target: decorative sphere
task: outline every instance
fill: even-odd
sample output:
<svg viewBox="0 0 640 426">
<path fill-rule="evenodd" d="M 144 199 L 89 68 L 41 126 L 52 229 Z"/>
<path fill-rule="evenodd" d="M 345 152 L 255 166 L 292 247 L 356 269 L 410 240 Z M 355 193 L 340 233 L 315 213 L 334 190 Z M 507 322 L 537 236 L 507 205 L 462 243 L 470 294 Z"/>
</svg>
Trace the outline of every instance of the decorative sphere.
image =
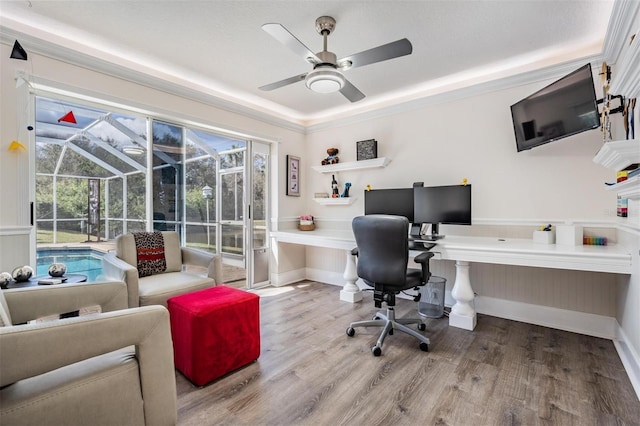
<svg viewBox="0 0 640 426">
<path fill-rule="evenodd" d="M 12 275 L 8 272 L 3 272 L 1 273 L 0 274 L 0 288 L 5 289 L 7 288 L 9 284 L 12 280 Z"/>
<path fill-rule="evenodd" d="M 49 275 L 53 277 L 63 277 L 66 272 L 67 268 L 65 264 L 61 263 L 54 263 L 49 266 L 48 271 Z"/>
<path fill-rule="evenodd" d="M 33 274 L 33 270 L 30 266 L 26 265 L 24 266 L 15 268 L 12 272 L 12 276 L 15 281 L 17 282 L 21 282 L 28 281 L 31 277 Z"/>
</svg>

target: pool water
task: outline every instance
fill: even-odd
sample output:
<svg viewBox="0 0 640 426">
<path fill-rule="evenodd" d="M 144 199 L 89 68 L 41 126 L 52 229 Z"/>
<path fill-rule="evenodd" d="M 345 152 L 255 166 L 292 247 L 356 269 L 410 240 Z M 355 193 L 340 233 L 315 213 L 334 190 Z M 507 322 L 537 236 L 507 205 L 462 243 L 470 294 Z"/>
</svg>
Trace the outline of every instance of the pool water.
<svg viewBox="0 0 640 426">
<path fill-rule="evenodd" d="M 53 263 L 64 263 L 67 267 L 67 273 L 80 274 L 87 275 L 87 282 L 95 281 L 102 273 L 102 261 L 103 253 L 97 250 L 82 248 L 78 249 L 70 248 L 62 248 L 58 249 L 48 248 L 46 249 L 37 249 L 37 265 L 36 276 L 48 275 L 48 268 Z"/>
</svg>

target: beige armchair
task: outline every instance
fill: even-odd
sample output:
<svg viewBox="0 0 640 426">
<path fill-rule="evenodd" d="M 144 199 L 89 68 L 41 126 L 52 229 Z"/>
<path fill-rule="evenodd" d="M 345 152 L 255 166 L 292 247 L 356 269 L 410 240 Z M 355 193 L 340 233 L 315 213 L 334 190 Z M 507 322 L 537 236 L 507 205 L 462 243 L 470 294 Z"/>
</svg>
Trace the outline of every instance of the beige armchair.
<svg viewBox="0 0 640 426">
<path fill-rule="evenodd" d="M 126 285 L 122 282 L 56 285 L 4 290 L 0 294 L 0 425 L 34 425 L 39 424 L 72 425 L 174 425 L 177 421 L 176 383 L 168 311 L 160 306 L 118 310 L 127 307 Z M 102 312 L 74 318 L 18 325 L 34 319 L 75 310 L 94 305 L 100 305 Z"/>
<path fill-rule="evenodd" d="M 134 307 L 158 304 L 166 307 L 166 300 L 171 297 L 211 287 L 222 283 L 222 269 L 220 257 L 204 251 L 180 246 L 179 234 L 172 231 L 163 231 L 166 266 L 165 272 L 143 277 L 139 276 L 137 265 L 137 254 L 136 245 L 133 234 L 123 234 L 116 238 L 116 247 L 115 252 L 109 252 L 103 258 L 103 273 L 109 279 L 123 280 L 127 285 L 129 307 Z"/>
</svg>

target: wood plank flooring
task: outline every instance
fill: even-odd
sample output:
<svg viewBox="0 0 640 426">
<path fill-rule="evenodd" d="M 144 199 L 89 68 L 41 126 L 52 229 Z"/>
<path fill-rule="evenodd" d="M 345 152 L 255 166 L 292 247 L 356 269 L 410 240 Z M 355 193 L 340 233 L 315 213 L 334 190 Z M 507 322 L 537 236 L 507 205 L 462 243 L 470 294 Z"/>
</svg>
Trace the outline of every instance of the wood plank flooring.
<svg viewBox="0 0 640 426">
<path fill-rule="evenodd" d="M 222 273 L 223 283 L 232 287 L 246 289 L 246 269 L 226 264 L 223 263 L 222 269 Z"/>
<path fill-rule="evenodd" d="M 256 290 L 261 297 L 261 355 L 259 360 L 200 389 L 177 372 L 179 425 L 556 425 L 640 425 L 640 404 L 611 341 L 487 316 L 480 315 L 474 332 L 448 327 L 448 319 L 428 319 L 426 332 L 431 341 L 429 353 L 420 351 L 416 339 L 399 332 L 387 337 L 381 357 L 374 357 L 369 350 L 378 337 L 379 328 L 358 328 L 354 337 L 346 336 L 345 331 L 350 322 L 370 318 L 375 310 L 370 292 L 366 292 L 364 302 L 353 304 L 339 301 L 340 287 L 312 282 L 304 282 L 289 286 Z M 415 313 L 415 302 L 398 299 L 396 311 L 399 318 Z"/>
</svg>

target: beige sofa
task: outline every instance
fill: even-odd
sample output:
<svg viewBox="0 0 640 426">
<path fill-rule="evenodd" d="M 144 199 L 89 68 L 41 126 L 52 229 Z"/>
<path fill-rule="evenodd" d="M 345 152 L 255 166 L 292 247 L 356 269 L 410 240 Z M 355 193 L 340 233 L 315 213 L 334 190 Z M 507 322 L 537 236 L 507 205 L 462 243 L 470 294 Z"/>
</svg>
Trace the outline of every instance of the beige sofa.
<svg viewBox="0 0 640 426">
<path fill-rule="evenodd" d="M 163 231 L 166 266 L 166 272 L 139 278 L 137 267 L 137 255 L 136 246 L 133 234 L 122 234 L 115 239 L 116 247 L 115 252 L 109 252 L 103 258 L 103 273 L 109 279 L 121 280 L 127 283 L 129 307 L 133 307 L 160 304 L 166 307 L 166 300 L 171 297 L 211 287 L 222 283 L 222 269 L 220 256 L 188 247 L 181 247 L 179 236 L 175 231 Z"/>
<path fill-rule="evenodd" d="M 122 282 L 56 285 L 4 290 L 0 294 L 0 424 L 4 426 L 17 425 L 174 425 L 177 421 L 176 384 L 168 311 L 160 306 L 126 309 L 127 303 L 126 285 Z M 100 305 L 102 312 L 73 318 L 17 325 L 38 318 L 76 310 L 81 307 Z"/>
</svg>

